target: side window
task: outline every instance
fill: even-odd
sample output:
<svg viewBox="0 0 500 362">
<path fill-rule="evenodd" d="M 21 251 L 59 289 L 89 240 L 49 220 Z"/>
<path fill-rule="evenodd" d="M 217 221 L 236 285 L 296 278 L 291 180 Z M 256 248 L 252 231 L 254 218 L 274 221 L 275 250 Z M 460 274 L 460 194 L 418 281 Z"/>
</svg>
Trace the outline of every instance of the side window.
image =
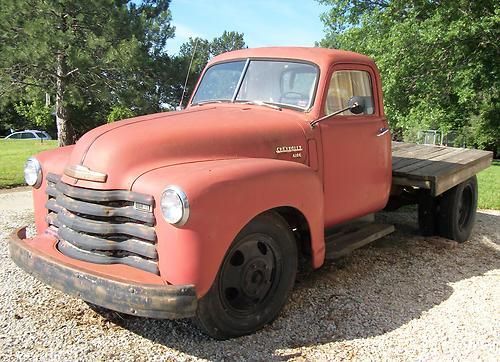
<svg viewBox="0 0 500 362">
<path fill-rule="evenodd" d="M 363 97 L 365 102 L 365 112 L 361 114 L 374 114 L 374 104 L 371 78 L 369 73 L 365 71 L 353 70 L 344 70 L 342 71 L 335 71 L 332 76 L 329 87 L 325 107 L 325 114 L 330 114 L 343 108 L 347 107 L 349 99 L 354 96 Z M 354 115 L 348 110 L 339 114 L 341 115 Z"/>
<path fill-rule="evenodd" d="M 29 132 L 24 132 L 21 134 L 21 138 L 24 139 L 31 139 L 35 138 L 34 135 Z"/>
<path fill-rule="evenodd" d="M 11 139 L 19 139 L 21 138 L 21 134 L 19 133 L 15 133 L 17 134 L 13 134 L 8 138 Z"/>
</svg>

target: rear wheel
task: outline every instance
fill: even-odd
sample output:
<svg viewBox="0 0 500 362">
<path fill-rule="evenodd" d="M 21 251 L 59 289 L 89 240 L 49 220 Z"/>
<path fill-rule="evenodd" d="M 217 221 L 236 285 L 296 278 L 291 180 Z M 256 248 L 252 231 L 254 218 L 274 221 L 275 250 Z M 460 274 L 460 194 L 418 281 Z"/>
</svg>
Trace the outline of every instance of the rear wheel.
<svg viewBox="0 0 500 362">
<path fill-rule="evenodd" d="M 438 199 L 430 194 L 430 190 L 424 189 L 419 190 L 418 201 L 418 223 L 420 232 L 424 236 L 429 236 L 436 235 L 438 232 L 439 213 L 438 210 Z"/>
<path fill-rule="evenodd" d="M 477 205 L 477 197 L 478 193 L 477 180 L 476 176 L 474 176 L 447 191 L 443 195 L 440 203 L 439 222 L 439 232 L 441 236 L 460 242 L 466 241 L 470 235 L 475 221 Z"/>
<path fill-rule="evenodd" d="M 198 325 L 209 335 L 217 339 L 223 339 L 240 336 L 254 332 L 276 318 L 286 301 L 295 281 L 297 266 L 297 249 L 295 240 L 285 220 L 279 215 L 275 213 L 267 213 L 258 216 L 243 229 L 234 240 L 225 257 L 215 280 L 210 290 L 199 302 L 196 318 Z"/>
</svg>

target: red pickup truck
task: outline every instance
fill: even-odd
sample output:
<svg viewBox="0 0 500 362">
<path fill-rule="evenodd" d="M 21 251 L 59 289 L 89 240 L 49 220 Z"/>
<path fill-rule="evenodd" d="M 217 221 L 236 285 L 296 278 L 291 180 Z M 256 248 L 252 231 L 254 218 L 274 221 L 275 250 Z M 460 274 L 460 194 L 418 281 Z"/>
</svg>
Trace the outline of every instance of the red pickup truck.
<svg viewBox="0 0 500 362">
<path fill-rule="evenodd" d="M 33 187 L 37 236 L 26 240 L 25 229 L 19 230 L 10 241 L 11 258 L 23 269 L 50 285 L 89 302 L 124 313 L 155 318 L 196 318 L 199 326 L 212 337 L 221 339 L 252 333 L 277 317 L 294 285 L 299 256 L 304 256 L 317 269 L 329 258 L 335 258 L 391 232 L 394 226 L 374 224 L 372 215 L 388 205 L 393 207 L 408 203 L 419 203 L 419 223 L 424 232 L 463 241 L 469 237 L 474 220 L 477 198 L 477 185 L 474 174 L 491 163 L 491 155 L 434 149 L 434 156 L 451 153 L 457 162 L 441 157 L 436 160 L 456 166 L 418 175 L 422 161 L 433 163 L 432 151 L 424 148 L 426 157 L 416 159 L 410 144 L 394 144 L 401 154 L 392 156 L 391 138 L 384 112 L 380 75 L 374 62 L 366 56 L 344 51 L 315 48 L 263 48 L 234 51 L 215 57 L 206 67 L 186 110 L 138 117 L 98 127 L 84 135 L 75 145 L 44 152 L 26 161 L 25 181 Z M 393 174 L 394 159 L 413 170 Z"/>
</svg>

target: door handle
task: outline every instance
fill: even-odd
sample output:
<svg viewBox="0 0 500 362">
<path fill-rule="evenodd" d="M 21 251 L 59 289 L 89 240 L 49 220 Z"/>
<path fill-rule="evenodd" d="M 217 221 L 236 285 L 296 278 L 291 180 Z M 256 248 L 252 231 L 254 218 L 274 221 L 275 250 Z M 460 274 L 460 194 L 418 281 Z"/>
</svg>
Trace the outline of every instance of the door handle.
<svg viewBox="0 0 500 362">
<path fill-rule="evenodd" d="M 377 137 L 378 137 L 382 136 L 389 132 L 389 129 L 385 127 L 381 128 L 378 130 L 379 134 L 378 132 Z"/>
</svg>

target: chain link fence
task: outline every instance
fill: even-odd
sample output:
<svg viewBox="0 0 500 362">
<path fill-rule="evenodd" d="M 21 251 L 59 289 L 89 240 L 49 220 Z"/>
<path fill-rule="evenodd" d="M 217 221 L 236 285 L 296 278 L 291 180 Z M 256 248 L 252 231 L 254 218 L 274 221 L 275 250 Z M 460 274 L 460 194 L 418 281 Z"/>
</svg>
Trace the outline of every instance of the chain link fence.
<svg viewBox="0 0 500 362">
<path fill-rule="evenodd" d="M 450 131 L 446 133 L 438 130 L 425 130 L 423 131 L 419 131 L 417 135 L 417 143 L 422 144 L 427 144 L 447 146 L 456 147 L 467 147 L 467 143 L 465 138 L 462 134 L 455 130 Z"/>
</svg>

